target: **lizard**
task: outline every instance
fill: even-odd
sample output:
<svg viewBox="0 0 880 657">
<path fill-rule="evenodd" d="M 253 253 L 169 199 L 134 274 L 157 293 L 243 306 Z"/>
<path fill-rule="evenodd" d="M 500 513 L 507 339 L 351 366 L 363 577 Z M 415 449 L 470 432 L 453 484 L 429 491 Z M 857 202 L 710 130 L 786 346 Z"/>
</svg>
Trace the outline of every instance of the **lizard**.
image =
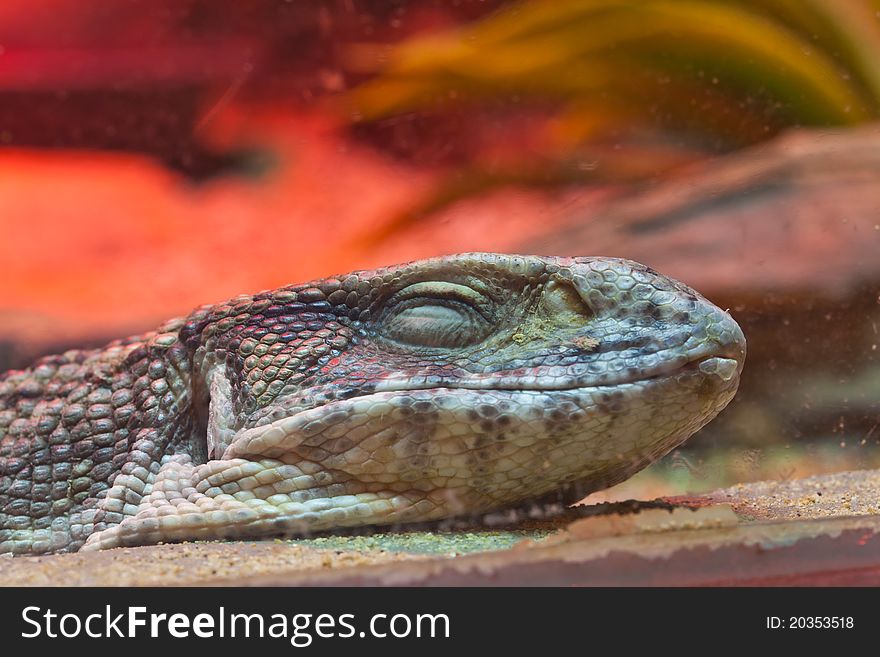
<svg viewBox="0 0 880 657">
<path fill-rule="evenodd" d="M 112 342 L 103 349 L 73 350 L 41 358 L 28 368 L 0 374 L 0 553 L 33 555 L 181 541 L 256 538 L 432 521 L 501 509 L 559 491 L 567 503 L 622 481 L 676 447 L 717 415 L 735 395 L 745 358 L 745 337 L 733 318 L 692 289 L 641 264 L 622 259 L 470 253 L 444 256 L 283 287 L 199 308 L 148 333 Z"/>
</svg>

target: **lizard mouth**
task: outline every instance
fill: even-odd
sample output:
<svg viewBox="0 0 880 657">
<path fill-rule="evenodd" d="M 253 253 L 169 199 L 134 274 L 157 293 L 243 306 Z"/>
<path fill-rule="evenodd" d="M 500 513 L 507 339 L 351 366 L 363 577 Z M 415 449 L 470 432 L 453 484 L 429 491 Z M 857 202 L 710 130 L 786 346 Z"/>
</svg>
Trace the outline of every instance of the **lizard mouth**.
<svg viewBox="0 0 880 657">
<path fill-rule="evenodd" d="M 446 388 L 467 390 L 510 391 L 560 392 L 596 388 L 607 388 L 661 379 L 689 372 L 717 375 L 726 381 L 738 377 L 742 369 L 742 359 L 732 356 L 711 354 L 698 356 L 683 362 L 674 362 L 641 371 L 636 376 L 626 371 L 598 381 L 588 374 L 569 373 L 565 375 L 537 373 L 531 376 L 519 374 L 512 375 L 476 377 L 454 381 L 443 380 L 431 381 L 389 379 L 378 383 L 372 392 L 400 392 Z"/>
<path fill-rule="evenodd" d="M 345 427 L 357 427 L 365 423 L 380 421 L 393 403 L 406 396 L 425 397 L 424 403 L 428 396 L 451 399 L 466 397 L 474 403 L 482 395 L 523 400 L 542 396 L 548 398 L 566 394 L 579 397 L 605 392 L 612 393 L 624 389 L 635 391 L 630 394 L 641 394 L 650 388 L 683 377 L 695 377 L 712 382 L 711 393 L 719 398 L 731 397 L 737 386 L 743 360 L 724 356 L 707 355 L 690 360 L 679 366 L 658 368 L 639 377 L 622 378 L 608 383 L 582 385 L 577 380 L 561 381 L 539 387 L 531 381 L 494 381 L 463 381 L 458 385 L 404 385 L 403 381 L 385 382 L 393 385 L 378 386 L 372 393 L 349 398 L 331 401 L 303 410 L 299 410 L 271 422 L 239 431 L 223 450 L 222 459 L 265 457 L 276 458 L 292 450 L 297 444 L 307 441 L 313 445 L 321 440 L 335 440 L 346 435 Z M 461 403 L 461 408 L 446 410 L 450 412 L 466 413 L 466 405 Z M 438 408 L 443 406 L 442 402 L 437 402 Z"/>
</svg>

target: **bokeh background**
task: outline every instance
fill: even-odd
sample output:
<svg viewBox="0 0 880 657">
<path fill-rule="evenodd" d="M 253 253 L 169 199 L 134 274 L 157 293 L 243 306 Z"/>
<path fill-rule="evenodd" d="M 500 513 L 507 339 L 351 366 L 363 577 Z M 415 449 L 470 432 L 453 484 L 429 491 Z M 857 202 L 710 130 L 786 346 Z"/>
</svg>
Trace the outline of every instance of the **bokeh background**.
<svg viewBox="0 0 880 657">
<path fill-rule="evenodd" d="M 880 0 L 456 0 L 331 0 L 305 3 L 276 0 L 6 0 L 0 4 L 0 369 L 24 366 L 38 355 L 139 332 L 202 303 L 341 272 L 445 253 L 479 250 L 632 257 L 690 284 L 733 313 L 747 333 L 750 351 L 740 395 L 718 420 L 658 464 L 601 499 L 690 492 L 738 482 L 880 466 L 880 55 Z"/>
</svg>

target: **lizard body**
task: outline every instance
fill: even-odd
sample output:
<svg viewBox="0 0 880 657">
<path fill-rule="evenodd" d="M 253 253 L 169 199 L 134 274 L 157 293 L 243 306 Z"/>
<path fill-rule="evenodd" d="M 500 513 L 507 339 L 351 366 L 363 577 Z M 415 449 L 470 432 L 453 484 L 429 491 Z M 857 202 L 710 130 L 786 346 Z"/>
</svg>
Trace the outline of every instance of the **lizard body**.
<svg viewBox="0 0 880 657">
<path fill-rule="evenodd" d="M 745 337 L 730 316 L 687 287 L 634 262 L 610 258 L 564 258 L 477 253 L 448 256 L 290 286 L 203 307 L 148 334 L 110 343 L 106 348 L 45 357 L 28 369 L 0 374 L 0 553 L 36 554 L 183 540 L 255 537 L 431 520 L 490 511 L 570 487 L 579 495 L 618 483 L 672 449 L 714 417 L 734 397 L 745 355 Z"/>
</svg>

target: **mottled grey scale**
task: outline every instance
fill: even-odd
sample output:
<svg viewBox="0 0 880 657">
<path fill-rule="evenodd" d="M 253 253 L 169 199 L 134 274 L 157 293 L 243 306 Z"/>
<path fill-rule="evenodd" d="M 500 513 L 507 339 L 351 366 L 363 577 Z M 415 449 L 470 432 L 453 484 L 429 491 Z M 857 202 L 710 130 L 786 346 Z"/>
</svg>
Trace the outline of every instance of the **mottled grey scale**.
<svg viewBox="0 0 880 657">
<path fill-rule="evenodd" d="M 253 537 L 440 519 L 461 514 L 479 514 L 573 487 L 584 493 L 619 482 L 676 446 L 716 415 L 734 395 L 746 350 L 741 330 L 728 315 L 685 286 L 636 263 L 615 259 L 463 254 L 350 274 L 266 292 L 199 309 L 148 334 L 115 342 L 102 350 L 73 351 L 39 360 L 32 368 L 0 375 L 0 553 L 35 554 L 192 539 Z"/>
</svg>

